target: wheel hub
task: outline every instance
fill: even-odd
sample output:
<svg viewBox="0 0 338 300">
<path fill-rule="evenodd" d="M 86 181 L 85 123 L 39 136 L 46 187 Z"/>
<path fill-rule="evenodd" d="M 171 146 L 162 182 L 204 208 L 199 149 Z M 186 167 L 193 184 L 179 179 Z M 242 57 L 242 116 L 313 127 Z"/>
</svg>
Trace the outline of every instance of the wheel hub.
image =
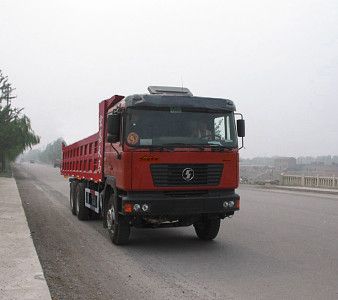
<svg viewBox="0 0 338 300">
<path fill-rule="evenodd" d="M 107 215 L 107 223 L 108 229 L 112 229 L 115 222 L 115 212 L 113 206 L 112 208 L 108 210 Z"/>
</svg>

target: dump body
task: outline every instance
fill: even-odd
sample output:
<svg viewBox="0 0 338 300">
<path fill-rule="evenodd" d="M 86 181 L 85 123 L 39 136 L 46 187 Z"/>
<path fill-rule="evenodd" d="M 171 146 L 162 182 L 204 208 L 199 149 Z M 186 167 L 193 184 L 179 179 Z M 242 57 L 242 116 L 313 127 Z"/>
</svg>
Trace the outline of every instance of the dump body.
<svg viewBox="0 0 338 300">
<path fill-rule="evenodd" d="M 111 98 L 103 101 L 99 104 L 99 131 L 96 133 L 86 138 L 69 145 L 62 148 L 62 163 L 61 174 L 65 176 L 70 176 L 78 179 L 89 180 L 95 182 L 102 182 L 104 179 L 104 168 L 103 170 L 105 151 L 106 127 L 106 115 L 109 108 L 110 108 L 125 97 L 116 95 Z"/>
</svg>

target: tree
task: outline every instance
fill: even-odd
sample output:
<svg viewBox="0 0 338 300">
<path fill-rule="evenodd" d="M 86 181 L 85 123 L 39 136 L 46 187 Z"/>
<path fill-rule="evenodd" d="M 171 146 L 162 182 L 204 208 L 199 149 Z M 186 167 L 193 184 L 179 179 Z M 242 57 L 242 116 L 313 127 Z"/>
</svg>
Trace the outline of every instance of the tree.
<svg viewBox="0 0 338 300">
<path fill-rule="evenodd" d="M 0 69 L 0 167 L 0 171 L 5 171 L 6 165 L 6 161 L 12 161 L 27 148 L 30 148 L 40 142 L 40 138 L 32 131 L 30 119 L 26 115 L 22 113 L 23 109 L 12 107 L 12 99 L 17 98 L 13 94 L 14 89 L 8 81 L 8 77 L 3 75 Z"/>
<path fill-rule="evenodd" d="M 46 146 L 45 150 L 40 153 L 39 160 L 46 163 L 52 163 L 52 164 L 56 161 L 61 161 L 62 145 L 62 144 L 66 144 L 63 138 L 59 137 L 61 138 L 59 138 Z"/>
<path fill-rule="evenodd" d="M 49 164 L 53 164 L 58 161 L 62 161 L 62 144 L 67 145 L 62 137 L 60 137 L 47 145 L 43 150 L 34 149 L 24 153 L 22 158 L 26 161 L 32 160 L 36 160 L 45 163 Z"/>
</svg>

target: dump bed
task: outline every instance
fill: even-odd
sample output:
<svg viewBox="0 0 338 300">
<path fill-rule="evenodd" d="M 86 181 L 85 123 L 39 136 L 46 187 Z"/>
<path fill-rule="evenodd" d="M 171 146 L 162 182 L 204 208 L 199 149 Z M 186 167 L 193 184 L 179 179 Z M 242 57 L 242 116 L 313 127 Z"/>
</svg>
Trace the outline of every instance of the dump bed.
<svg viewBox="0 0 338 300">
<path fill-rule="evenodd" d="M 99 154 L 98 148 L 99 142 L 99 132 L 86 138 L 63 148 L 63 158 L 62 163 L 61 174 L 68 176 L 75 177 L 81 179 L 85 179 L 89 180 L 98 181 L 102 180 L 102 159 L 100 159 Z"/>
<path fill-rule="evenodd" d="M 108 110 L 115 104 L 123 99 L 123 96 L 116 95 L 111 98 L 103 101 L 99 105 L 99 131 L 96 133 L 86 138 L 69 145 L 62 148 L 62 155 L 61 174 L 65 176 L 74 177 L 98 182 L 103 181 L 104 175 L 103 165 L 104 159 L 104 151 L 106 132 L 106 115 Z"/>
</svg>

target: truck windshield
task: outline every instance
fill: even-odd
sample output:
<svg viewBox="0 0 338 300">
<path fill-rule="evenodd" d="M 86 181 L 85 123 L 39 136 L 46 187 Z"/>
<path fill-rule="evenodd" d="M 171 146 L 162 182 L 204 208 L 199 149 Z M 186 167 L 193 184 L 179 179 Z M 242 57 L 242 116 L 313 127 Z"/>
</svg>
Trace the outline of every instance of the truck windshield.
<svg viewBox="0 0 338 300">
<path fill-rule="evenodd" d="M 159 109 L 145 108 L 128 108 L 126 115 L 125 140 L 128 145 L 136 147 L 189 147 L 189 146 L 202 148 L 200 146 L 211 147 L 237 148 L 237 136 L 234 123 L 234 116 L 233 112 L 207 112 L 196 110 L 189 110 L 181 108 L 163 108 Z"/>
</svg>

